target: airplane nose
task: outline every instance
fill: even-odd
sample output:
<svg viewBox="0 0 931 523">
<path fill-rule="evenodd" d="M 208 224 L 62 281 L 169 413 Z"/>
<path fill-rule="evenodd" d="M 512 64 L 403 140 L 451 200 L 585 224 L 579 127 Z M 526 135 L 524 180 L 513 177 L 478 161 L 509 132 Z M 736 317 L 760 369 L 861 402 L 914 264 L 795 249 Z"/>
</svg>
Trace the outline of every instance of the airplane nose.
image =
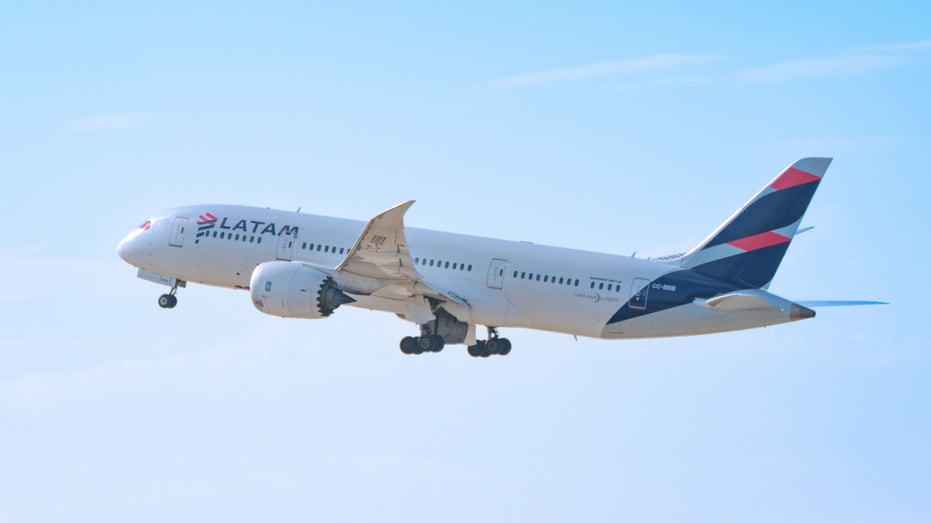
<svg viewBox="0 0 931 523">
<path fill-rule="evenodd" d="M 137 265 L 140 252 L 137 239 L 137 235 L 131 234 L 120 241 L 116 249 L 117 254 L 126 262 L 132 265 Z"/>
<path fill-rule="evenodd" d="M 125 252 L 125 240 L 121 240 L 118 245 L 116 249 L 116 251 L 120 258 L 128 262 Z"/>
</svg>

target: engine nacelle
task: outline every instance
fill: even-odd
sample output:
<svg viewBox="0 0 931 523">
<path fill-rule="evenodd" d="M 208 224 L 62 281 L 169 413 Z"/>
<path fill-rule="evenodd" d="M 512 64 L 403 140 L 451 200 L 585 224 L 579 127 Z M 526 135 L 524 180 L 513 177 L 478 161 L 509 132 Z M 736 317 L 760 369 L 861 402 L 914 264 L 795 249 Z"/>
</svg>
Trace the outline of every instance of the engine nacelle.
<svg viewBox="0 0 931 523">
<path fill-rule="evenodd" d="M 297 262 L 275 261 L 260 264 L 254 271 L 250 283 L 250 292 L 254 306 L 262 312 L 275 316 L 317 319 L 329 316 L 341 305 L 356 301 L 337 288 L 331 277 L 320 271 Z"/>
</svg>

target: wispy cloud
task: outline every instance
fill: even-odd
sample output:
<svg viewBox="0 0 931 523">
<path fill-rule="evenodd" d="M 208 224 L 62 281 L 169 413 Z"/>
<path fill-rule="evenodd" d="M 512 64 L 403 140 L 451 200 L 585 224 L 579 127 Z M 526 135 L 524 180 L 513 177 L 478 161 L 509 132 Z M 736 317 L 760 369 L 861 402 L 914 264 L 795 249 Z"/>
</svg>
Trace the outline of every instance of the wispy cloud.
<svg viewBox="0 0 931 523">
<path fill-rule="evenodd" d="M 931 39 L 921 41 L 892 43 L 846 49 L 832 56 L 799 58 L 760 66 L 721 72 L 687 72 L 683 70 L 688 66 L 694 66 L 722 60 L 722 56 L 695 54 L 662 54 L 510 76 L 491 81 L 489 85 L 496 88 L 513 88 L 567 82 L 576 82 L 605 77 L 625 76 L 618 87 L 630 89 L 654 87 L 663 85 L 735 83 L 752 84 L 775 84 L 817 78 L 846 76 L 905 66 L 915 60 L 915 54 L 931 51 Z"/>
<path fill-rule="evenodd" d="M 149 123 L 153 120 L 153 114 L 142 112 L 124 112 L 120 113 L 107 113 L 99 114 L 80 119 L 69 123 L 65 126 L 65 130 L 69 132 L 92 132 L 122 129 L 132 129 L 141 127 Z"/>
<path fill-rule="evenodd" d="M 491 82 L 490 86 L 497 88 L 522 87 L 536 85 L 575 81 L 615 75 L 633 74 L 658 71 L 667 71 L 684 66 L 709 62 L 719 60 L 721 57 L 709 55 L 669 54 L 656 54 L 651 56 L 590 64 L 576 67 L 557 69 L 547 71 L 521 74 L 498 79 Z"/>
<path fill-rule="evenodd" d="M 861 47 L 850 49 L 849 52 L 860 53 L 874 53 L 872 52 L 883 53 L 914 52 L 931 51 L 931 40 L 925 40 L 913 42 L 902 42 Z"/>
<path fill-rule="evenodd" d="M 779 83 L 817 77 L 838 76 L 892 67 L 902 63 L 902 59 L 892 55 L 868 54 L 846 54 L 824 58 L 807 58 L 782 62 L 765 66 L 740 70 L 726 75 L 741 82 L 758 84 L 771 83 Z"/>
</svg>

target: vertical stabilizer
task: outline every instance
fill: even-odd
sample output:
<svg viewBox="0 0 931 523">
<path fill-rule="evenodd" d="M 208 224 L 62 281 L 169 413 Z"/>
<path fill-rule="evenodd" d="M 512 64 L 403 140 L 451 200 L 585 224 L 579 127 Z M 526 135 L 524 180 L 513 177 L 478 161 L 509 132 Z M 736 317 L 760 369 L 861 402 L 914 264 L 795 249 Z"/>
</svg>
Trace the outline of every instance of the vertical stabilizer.
<svg viewBox="0 0 931 523">
<path fill-rule="evenodd" d="M 831 162 L 832 158 L 805 158 L 795 162 L 776 177 L 705 240 L 686 254 L 681 261 L 683 267 L 704 275 L 749 288 L 767 288 L 794 237 L 805 212 L 823 176 Z"/>
</svg>

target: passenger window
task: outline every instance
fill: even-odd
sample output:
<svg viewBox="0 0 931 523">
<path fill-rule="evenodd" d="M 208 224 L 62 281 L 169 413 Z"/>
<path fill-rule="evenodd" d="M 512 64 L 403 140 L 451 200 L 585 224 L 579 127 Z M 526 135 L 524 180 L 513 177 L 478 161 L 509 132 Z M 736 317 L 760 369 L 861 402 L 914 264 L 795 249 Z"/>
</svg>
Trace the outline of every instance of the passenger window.
<svg viewBox="0 0 931 523">
<path fill-rule="evenodd" d="M 604 283 L 602 282 L 603 283 L 599 283 L 599 290 L 603 290 L 604 288 Z"/>
</svg>

